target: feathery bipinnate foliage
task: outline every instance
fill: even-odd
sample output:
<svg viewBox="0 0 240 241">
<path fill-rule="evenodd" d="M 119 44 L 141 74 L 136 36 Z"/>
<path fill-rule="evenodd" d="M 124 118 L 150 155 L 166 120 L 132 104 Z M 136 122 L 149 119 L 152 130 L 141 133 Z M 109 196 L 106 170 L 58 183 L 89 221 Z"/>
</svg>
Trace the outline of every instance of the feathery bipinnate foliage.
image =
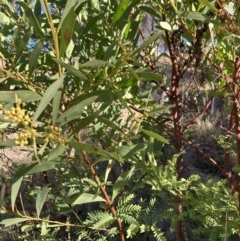
<svg viewBox="0 0 240 241">
<path fill-rule="evenodd" d="M 30 236 L 37 240 L 169 240 L 171 235 L 177 240 L 239 240 L 240 188 L 239 167 L 240 163 L 239 90 L 240 65 L 239 46 L 240 23 L 238 11 L 239 1 L 207 1 L 123 0 L 119 1 L 101 0 L 74 0 L 63 1 L 31 0 L 14 1 L 0 0 L 0 52 L 1 56 L 0 77 L 1 128 L 3 135 L 1 149 L 19 147 L 30 151 L 31 162 L 22 159 L 20 164 L 11 169 L 11 176 L 6 176 L 2 171 L 0 204 L 2 229 L 10 235 L 5 239 L 28 240 Z M 211 104 L 214 110 L 214 99 L 222 103 L 217 110 L 221 113 L 221 135 L 212 138 L 213 143 L 201 143 L 205 149 L 201 149 L 193 137 L 199 135 L 194 125 L 201 120 L 214 118 L 208 109 Z M 195 164 L 201 165 L 202 158 L 221 173 L 220 179 L 212 174 L 208 176 L 186 175 L 186 170 Z M 191 149 L 196 151 L 200 156 L 194 160 L 183 160 L 184 153 Z M 157 91 L 165 94 L 167 102 L 159 107 L 159 101 L 152 98 Z M 218 148 L 223 152 L 221 160 L 211 153 L 211 149 Z M 205 100 L 203 104 L 199 101 L 202 85 L 211 87 L 204 90 Z M 10 231 L 17 226 L 19 232 L 12 236 Z M 191 74 L 191 79 L 184 83 L 186 74 Z"/>
</svg>

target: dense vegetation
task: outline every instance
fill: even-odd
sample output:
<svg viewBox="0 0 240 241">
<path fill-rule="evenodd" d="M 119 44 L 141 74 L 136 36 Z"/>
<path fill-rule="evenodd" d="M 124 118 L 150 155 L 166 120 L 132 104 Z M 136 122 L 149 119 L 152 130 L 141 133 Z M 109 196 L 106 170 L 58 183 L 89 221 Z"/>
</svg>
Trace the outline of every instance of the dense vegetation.
<svg viewBox="0 0 240 241">
<path fill-rule="evenodd" d="M 67 0 L 28 0 L 16 1 L 0 0 L 0 106 L 1 150 L 20 150 L 28 154 L 18 164 L 2 165 L 0 186 L 1 240 L 151 240 L 240 240 L 240 125 L 239 121 L 240 29 L 239 1 L 145 0 Z"/>
</svg>

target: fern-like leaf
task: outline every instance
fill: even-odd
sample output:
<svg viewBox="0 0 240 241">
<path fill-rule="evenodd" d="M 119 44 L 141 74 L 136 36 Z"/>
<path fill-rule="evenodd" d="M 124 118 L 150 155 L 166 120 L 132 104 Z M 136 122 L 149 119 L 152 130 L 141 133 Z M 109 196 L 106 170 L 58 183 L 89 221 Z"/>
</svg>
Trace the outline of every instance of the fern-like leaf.
<svg viewBox="0 0 240 241">
<path fill-rule="evenodd" d="M 112 215 L 107 212 L 101 211 L 93 211 L 89 213 L 88 212 L 88 217 L 84 222 L 85 225 L 91 225 L 94 229 L 103 228 L 110 225 L 115 219 L 114 219 Z"/>
<path fill-rule="evenodd" d="M 157 228 L 154 224 L 151 228 L 152 231 L 154 236 L 156 239 L 156 241 L 167 241 L 165 237 L 163 232 L 158 228 Z"/>
</svg>

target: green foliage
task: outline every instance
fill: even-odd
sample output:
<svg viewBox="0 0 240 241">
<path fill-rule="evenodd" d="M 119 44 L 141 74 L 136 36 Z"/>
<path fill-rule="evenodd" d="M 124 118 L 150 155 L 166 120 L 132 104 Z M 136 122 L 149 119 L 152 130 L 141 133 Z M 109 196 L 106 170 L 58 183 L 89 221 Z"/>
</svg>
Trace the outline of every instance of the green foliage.
<svg viewBox="0 0 240 241">
<path fill-rule="evenodd" d="M 68 240 L 169 240 L 168 234 L 175 236 L 177 240 L 236 240 L 240 232 L 239 213 L 240 158 L 239 123 L 239 38 L 240 30 L 238 9 L 240 4 L 230 0 L 223 6 L 206 0 L 196 1 L 170 1 L 160 0 L 147 3 L 143 0 L 99 1 L 70 0 L 66 1 L 24 0 L 12 3 L 0 0 L 0 124 L 2 139 L 0 146 L 2 150 L 27 150 L 30 154 L 5 172 L 1 168 L 0 199 L 1 227 L 10 235 L 5 239 L 26 240 Z M 203 142 L 204 148 L 191 135 L 194 126 L 200 117 L 213 116 L 214 112 L 209 110 L 210 98 L 221 99 L 221 134 L 214 137 L 214 143 Z M 195 150 L 221 173 L 221 177 L 202 173 L 186 175 L 187 168 L 196 167 L 199 157 L 185 161 L 184 154 L 190 150 Z M 166 101 L 160 105 L 153 97 L 158 91 L 165 93 Z M 221 160 L 211 153 L 211 145 L 224 151 Z M 188 73 L 193 77 L 187 84 L 183 80 Z M 200 89 L 205 85 L 211 86 L 205 92 Z M 16 235 L 11 236 L 11 230 L 17 229 Z M 201 103 L 202 96 L 208 103 Z M 237 153 L 231 160 L 231 153 Z"/>
</svg>

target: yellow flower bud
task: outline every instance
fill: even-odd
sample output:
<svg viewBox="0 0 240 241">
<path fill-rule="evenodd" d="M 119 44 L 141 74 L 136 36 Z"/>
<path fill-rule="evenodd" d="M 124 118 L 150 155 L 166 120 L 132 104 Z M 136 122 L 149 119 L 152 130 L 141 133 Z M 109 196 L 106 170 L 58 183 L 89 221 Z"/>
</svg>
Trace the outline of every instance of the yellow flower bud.
<svg viewBox="0 0 240 241">
<path fill-rule="evenodd" d="M 16 102 L 16 104 L 20 105 L 22 102 L 22 100 L 18 98 Z"/>
<path fill-rule="evenodd" d="M 16 111 L 20 112 L 21 110 L 21 109 L 18 105 L 16 108 Z"/>
<path fill-rule="evenodd" d="M 18 117 L 22 119 L 24 118 L 24 113 L 22 113 L 21 111 L 17 113 Z"/>
<path fill-rule="evenodd" d="M 29 126 L 29 122 L 28 121 L 24 121 L 23 124 L 27 126 L 28 124 Z"/>
<path fill-rule="evenodd" d="M 18 121 L 18 117 L 17 116 L 13 116 L 12 119 L 13 121 L 17 122 Z"/>
<path fill-rule="evenodd" d="M 56 132 L 60 132 L 60 128 L 55 126 L 54 129 Z"/>
<path fill-rule="evenodd" d="M 24 118 L 26 121 L 30 121 L 31 120 L 29 116 L 27 115 L 26 114 Z"/>
</svg>

